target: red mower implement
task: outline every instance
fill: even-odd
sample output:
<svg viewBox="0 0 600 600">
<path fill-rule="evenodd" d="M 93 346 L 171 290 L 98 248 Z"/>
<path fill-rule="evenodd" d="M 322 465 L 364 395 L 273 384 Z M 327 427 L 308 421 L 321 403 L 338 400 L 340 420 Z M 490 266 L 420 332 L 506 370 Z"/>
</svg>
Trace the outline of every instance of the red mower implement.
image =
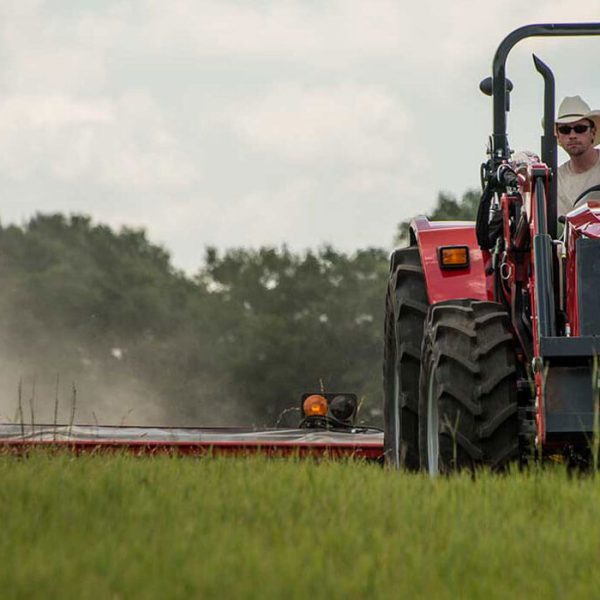
<svg viewBox="0 0 600 600">
<path fill-rule="evenodd" d="M 383 453 L 382 434 L 380 430 L 355 424 L 358 404 L 356 395 L 347 393 L 304 393 L 299 404 L 303 417 L 298 428 L 188 427 L 148 427 L 66 424 L 0 424 L 0 448 L 19 454 L 25 453 L 34 448 L 66 449 L 78 453 L 126 451 L 140 456 L 162 454 L 197 456 L 249 456 L 258 454 L 273 457 L 353 458 L 380 461 Z"/>
</svg>

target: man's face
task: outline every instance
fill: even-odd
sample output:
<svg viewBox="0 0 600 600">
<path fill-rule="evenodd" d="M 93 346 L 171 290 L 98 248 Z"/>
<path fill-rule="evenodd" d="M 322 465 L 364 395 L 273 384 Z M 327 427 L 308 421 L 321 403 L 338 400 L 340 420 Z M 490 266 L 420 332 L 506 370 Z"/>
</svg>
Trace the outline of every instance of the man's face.
<svg viewBox="0 0 600 600">
<path fill-rule="evenodd" d="M 561 147 L 572 157 L 580 156 L 593 147 L 593 142 L 595 135 L 595 129 L 591 121 L 584 119 L 566 124 L 557 124 L 556 127 L 558 142 Z M 586 127 L 585 131 L 579 133 L 575 131 L 575 127 L 581 128 Z M 569 129 L 570 131 L 563 133 L 560 129 Z"/>
</svg>

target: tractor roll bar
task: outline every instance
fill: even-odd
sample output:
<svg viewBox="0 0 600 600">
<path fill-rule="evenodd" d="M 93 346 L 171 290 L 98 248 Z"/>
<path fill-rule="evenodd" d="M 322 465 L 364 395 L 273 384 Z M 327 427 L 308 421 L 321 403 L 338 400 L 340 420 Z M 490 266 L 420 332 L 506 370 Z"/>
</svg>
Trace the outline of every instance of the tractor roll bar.
<svg viewBox="0 0 600 600">
<path fill-rule="evenodd" d="M 565 24 L 536 24 L 524 26 L 513 31 L 501 42 L 494 56 L 492 69 L 493 73 L 493 154 L 495 158 L 507 160 L 509 156 L 509 151 L 506 128 L 506 60 L 511 49 L 520 41 L 529 37 L 566 36 L 579 36 L 600 35 L 600 23 L 569 23 Z"/>
</svg>

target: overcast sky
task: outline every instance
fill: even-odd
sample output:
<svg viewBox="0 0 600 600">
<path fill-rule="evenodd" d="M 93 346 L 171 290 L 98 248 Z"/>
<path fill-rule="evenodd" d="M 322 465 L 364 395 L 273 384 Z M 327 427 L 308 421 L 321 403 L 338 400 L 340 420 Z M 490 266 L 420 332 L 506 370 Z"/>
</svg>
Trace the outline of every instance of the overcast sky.
<svg viewBox="0 0 600 600">
<path fill-rule="evenodd" d="M 600 21 L 599 0 L 547 0 L 543 2 L 462 0 L 445 1 L 363 0 L 314 1 L 149 0 L 145 1 L 0 0 L 0 217 L 3 223 L 22 222 L 36 212 L 88 213 L 98 222 L 147 228 L 150 240 L 165 245 L 177 266 L 193 273 L 201 264 L 206 244 L 226 247 L 288 244 L 295 251 L 328 243 L 347 252 L 370 244 L 390 248 L 397 222 L 431 208 L 440 189 L 457 195 L 478 184 L 478 175 L 491 125 L 491 101 L 478 91 L 479 80 L 490 74 L 492 56 L 500 40 L 513 29 L 526 23 Z M 533 50 L 555 70 L 558 96 L 580 93 L 595 108 L 600 108 L 598 65 L 600 38 L 530 40 L 519 44 L 508 59 L 508 76 L 516 83 L 508 129 L 513 148 L 539 149 L 542 81 L 532 67 Z"/>
</svg>

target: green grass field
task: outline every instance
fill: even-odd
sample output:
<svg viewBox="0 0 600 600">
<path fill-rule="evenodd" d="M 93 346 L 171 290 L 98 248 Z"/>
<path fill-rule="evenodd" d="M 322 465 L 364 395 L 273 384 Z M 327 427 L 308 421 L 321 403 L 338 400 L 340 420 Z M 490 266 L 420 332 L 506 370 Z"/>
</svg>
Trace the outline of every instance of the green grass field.
<svg viewBox="0 0 600 600">
<path fill-rule="evenodd" d="M 4 598 L 310 598 L 591 598 L 600 595 L 600 478 L 569 477 L 559 468 L 504 476 L 483 475 L 474 480 L 466 476 L 430 481 L 426 476 L 401 474 L 368 464 L 256 459 L 195 459 L 52 455 L 38 453 L 23 459 L 0 454 L 0 596 Z"/>
</svg>

